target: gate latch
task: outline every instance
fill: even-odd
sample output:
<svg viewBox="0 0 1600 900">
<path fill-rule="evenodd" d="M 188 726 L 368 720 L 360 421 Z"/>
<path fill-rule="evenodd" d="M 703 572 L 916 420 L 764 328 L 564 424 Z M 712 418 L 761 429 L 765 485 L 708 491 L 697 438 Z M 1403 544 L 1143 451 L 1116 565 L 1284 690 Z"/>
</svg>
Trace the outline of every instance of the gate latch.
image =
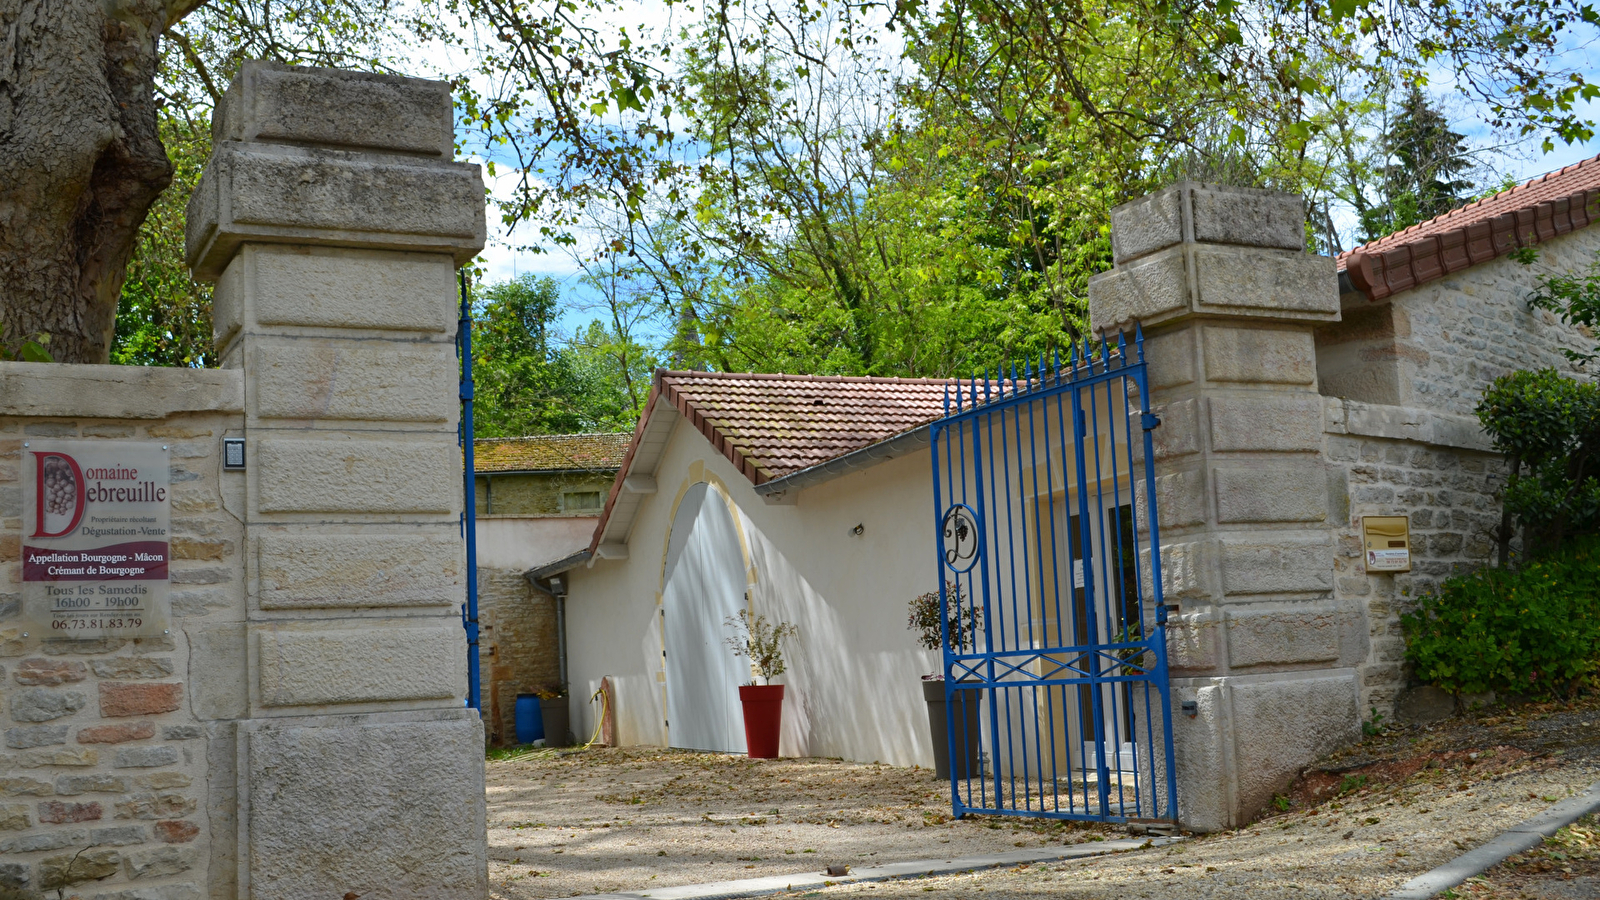
<svg viewBox="0 0 1600 900">
<path fill-rule="evenodd" d="M 1142 429 L 1147 432 L 1153 430 L 1161 425 L 1161 420 L 1159 416 L 1153 413 L 1146 412 L 1141 414 L 1141 421 Z"/>
<path fill-rule="evenodd" d="M 1182 701 L 1181 705 L 1181 709 L 1184 714 L 1191 718 L 1197 717 L 1198 713 L 1198 708 L 1197 701 L 1189 700 L 1191 701 Z"/>
</svg>

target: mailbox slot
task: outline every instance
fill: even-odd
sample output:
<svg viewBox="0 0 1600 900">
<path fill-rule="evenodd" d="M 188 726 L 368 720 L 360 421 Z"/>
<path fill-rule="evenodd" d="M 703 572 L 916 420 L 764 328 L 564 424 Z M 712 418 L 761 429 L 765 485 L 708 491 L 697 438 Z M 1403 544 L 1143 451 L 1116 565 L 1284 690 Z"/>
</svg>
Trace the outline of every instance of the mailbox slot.
<svg viewBox="0 0 1600 900">
<path fill-rule="evenodd" d="M 1371 573 L 1392 573 L 1409 572 L 1412 568 L 1409 516 L 1367 516 L 1362 519 L 1363 542 L 1366 572 Z"/>
</svg>

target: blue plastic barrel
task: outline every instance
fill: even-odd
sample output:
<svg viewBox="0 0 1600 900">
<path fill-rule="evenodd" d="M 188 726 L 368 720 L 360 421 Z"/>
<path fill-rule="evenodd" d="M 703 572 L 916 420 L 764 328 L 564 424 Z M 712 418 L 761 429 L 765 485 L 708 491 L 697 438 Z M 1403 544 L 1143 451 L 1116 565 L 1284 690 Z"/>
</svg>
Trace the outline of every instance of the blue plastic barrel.
<svg viewBox="0 0 1600 900">
<path fill-rule="evenodd" d="M 518 744 L 527 745 L 544 737 L 544 726 L 538 696 L 531 693 L 517 694 L 515 705 L 515 731 Z"/>
</svg>

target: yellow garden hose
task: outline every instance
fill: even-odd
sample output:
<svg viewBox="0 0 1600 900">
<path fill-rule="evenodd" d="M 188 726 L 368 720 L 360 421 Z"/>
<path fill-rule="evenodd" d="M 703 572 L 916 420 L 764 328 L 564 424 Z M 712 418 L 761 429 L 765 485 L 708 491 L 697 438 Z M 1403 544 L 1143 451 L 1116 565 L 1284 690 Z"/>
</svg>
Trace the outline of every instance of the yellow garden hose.
<svg viewBox="0 0 1600 900">
<path fill-rule="evenodd" d="M 596 690 L 589 701 L 592 705 L 599 698 L 601 705 L 601 710 L 593 736 L 580 750 L 589 750 L 599 739 L 603 729 L 606 716 L 608 712 L 608 704 L 603 683 L 602 687 Z"/>
</svg>

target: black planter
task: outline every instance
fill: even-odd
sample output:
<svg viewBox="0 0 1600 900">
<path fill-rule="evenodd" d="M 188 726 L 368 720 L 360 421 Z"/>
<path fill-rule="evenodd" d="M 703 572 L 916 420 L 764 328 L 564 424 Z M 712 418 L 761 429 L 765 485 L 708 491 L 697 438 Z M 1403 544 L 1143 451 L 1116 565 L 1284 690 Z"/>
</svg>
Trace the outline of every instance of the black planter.
<svg viewBox="0 0 1600 900">
<path fill-rule="evenodd" d="M 539 702 L 544 726 L 544 736 L 547 747 L 565 747 L 571 745 L 568 698 L 564 696 L 557 698 L 541 698 Z"/>
<path fill-rule="evenodd" d="M 957 708 L 957 744 L 956 777 L 963 779 L 981 775 L 980 722 L 981 695 L 975 691 L 957 691 L 954 698 Z M 936 778 L 948 779 L 951 773 L 950 740 L 947 730 L 950 719 L 947 713 L 944 681 L 926 680 L 922 682 L 934 749 Z"/>
</svg>

